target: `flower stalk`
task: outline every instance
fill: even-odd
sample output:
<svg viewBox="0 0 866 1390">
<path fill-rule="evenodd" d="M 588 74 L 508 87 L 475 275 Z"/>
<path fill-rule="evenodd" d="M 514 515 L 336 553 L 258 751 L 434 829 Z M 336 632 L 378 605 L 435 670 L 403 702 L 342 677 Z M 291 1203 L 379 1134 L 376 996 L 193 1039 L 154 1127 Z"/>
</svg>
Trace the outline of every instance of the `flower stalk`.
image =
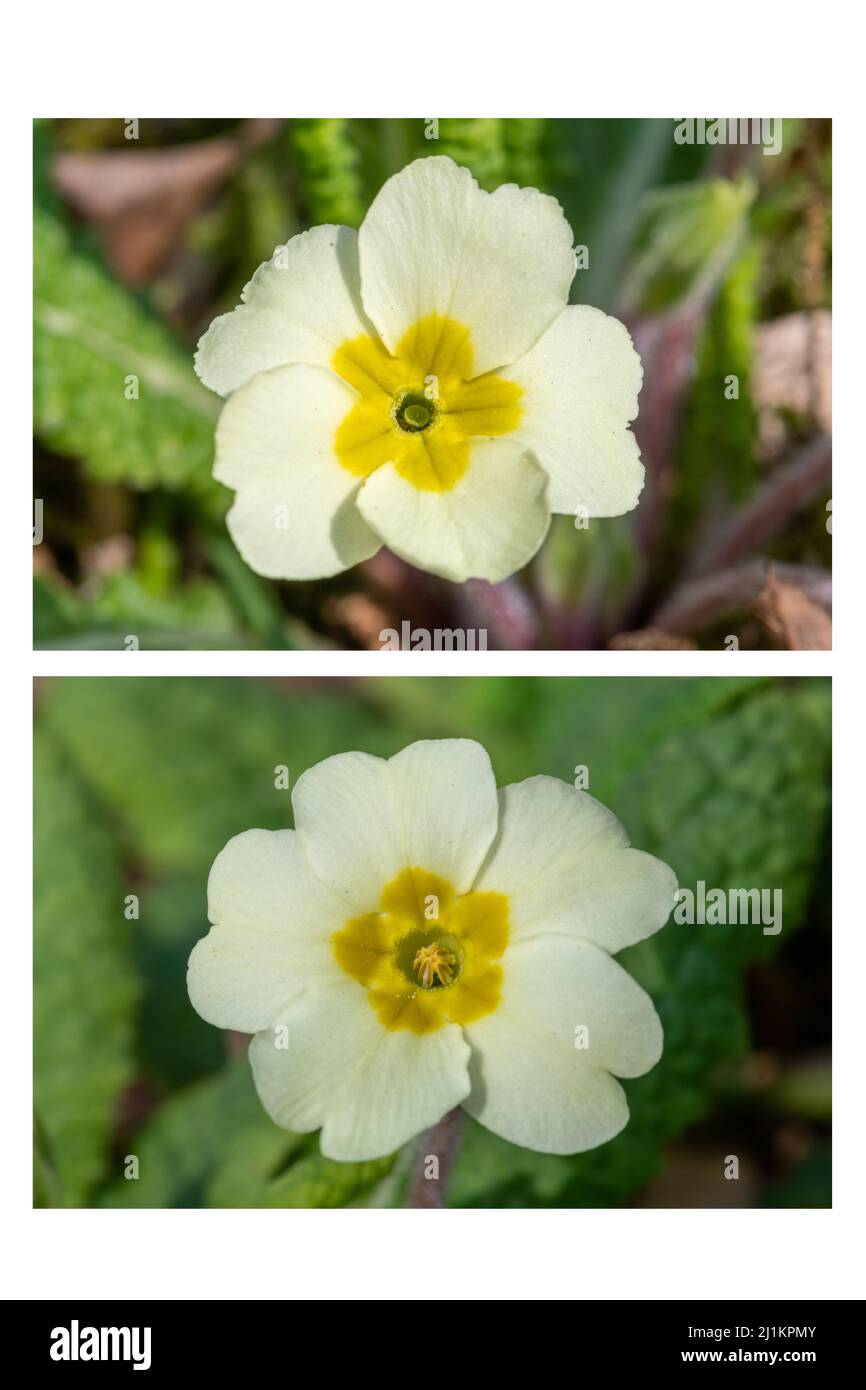
<svg viewBox="0 0 866 1390">
<path fill-rule="evenodd" d="M 447 1189 L 453 1171 L 460 1142 L 462 1127 L 462 1112 L 460 1107 L 455 1107 L 420 1138 L 406 1207 L 424 1209 L 440 1209 L 444 1207 Z M 435 1177 L 431 1172 L 433 1157 L 437 1160 Z"/>
</svg>

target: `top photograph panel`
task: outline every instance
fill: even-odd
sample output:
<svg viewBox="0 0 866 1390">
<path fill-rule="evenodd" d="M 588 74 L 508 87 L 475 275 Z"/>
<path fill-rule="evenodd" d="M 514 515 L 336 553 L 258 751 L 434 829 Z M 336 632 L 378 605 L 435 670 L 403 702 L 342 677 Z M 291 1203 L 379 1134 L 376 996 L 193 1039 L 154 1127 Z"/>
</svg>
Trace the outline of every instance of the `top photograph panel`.
<svg viewBox="0 0 866 1390">
<path fill-rule="evenodd" d="M 831 644 L 831 123 L 825 120 L 705 117 L 664 120 L 433 119 L 37 120 L 34 129 L 34 645 L 41 649 L 828 650 Z"/>
</svg>

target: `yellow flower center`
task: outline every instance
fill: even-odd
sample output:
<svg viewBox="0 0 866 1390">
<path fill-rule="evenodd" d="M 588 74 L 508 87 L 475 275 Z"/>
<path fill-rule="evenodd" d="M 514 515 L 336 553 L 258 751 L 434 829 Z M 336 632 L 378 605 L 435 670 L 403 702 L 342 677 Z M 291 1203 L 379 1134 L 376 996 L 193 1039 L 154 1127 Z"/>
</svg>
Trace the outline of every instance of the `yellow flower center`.
<svg viewBox="0 0 866 1390">
<path fill-rule="evenodd" d="M 436 981 L 443 986 L 451 983 L 454 968 L 458 958 L 437 942 L 426 946 L 419 947 L 413 962 L 413 967 L 423 988 L 428 989 L 433 988 Z"/>
<path fill-rule="evenodd" d="M 508 942 L 508 899 L 496 892 L 472 892 L 459 896 L 446 880 L 422 868 L 409 868 L 383 888 L 378 911 L 352 919 L 332 937 L 333 952 L 340 966 L 367 990 L 369 1001 L 384 1027 L 390 1030 L 406 1029 L 419 1034 L 436 1031 L 447 1023 L 470 1024 L 496 1009 L 500 1001 L 503 976 L 501 958 Z"/>
<path fill-rule="evenodd" d="M 468 468 L 470 440 L 513 433 L 520 421 L 522 387 L 491 372 L 472 378 L 473 351 L 469 329 L 452 319 L 434 313 L 418 320 L 404 335 L 392 357 L 378 338 L 362 334 L 341 344 L 332 360 L 333 369 L 358 392 L 360 397 L 336 430 L 335 449 L 339 464 L 357 476 L 366 477 L 385 463 L 392 463 L 400 475 L 422 491 L 446 491 L 453 487 Z"/>
</svg>

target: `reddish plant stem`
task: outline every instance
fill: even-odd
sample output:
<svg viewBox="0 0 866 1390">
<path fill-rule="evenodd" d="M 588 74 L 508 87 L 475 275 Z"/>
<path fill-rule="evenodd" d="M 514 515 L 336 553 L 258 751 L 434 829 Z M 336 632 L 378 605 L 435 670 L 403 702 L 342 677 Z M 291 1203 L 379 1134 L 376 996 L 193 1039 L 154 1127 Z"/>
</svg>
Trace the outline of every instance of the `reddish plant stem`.
<svg viewBox="0 0 866 1390">
<path fill-rule="evenodd" d="M 728 616 L 751 610 L 765 587 L 770 566 L 766 560 L 753 560 L 735 567 L 687 580 L 660 606 L 652 617 L 651 624 L 670 633 L 687 634 L 695 632 Z M 827 611 L 830 607 L 831 579 L 827 572 L 820 568 L 780 563 L 771 565 L 781 582 L 798 585 L 809 598 Z"/>
<path fill-rule="evenodd" d="M 431 1209 L 444 1208 L 447 1186 L 452 1173 L 459 1145 L 462 1116 L 462 1108 L 456 1107 L 420 1138 L 407 1203 L 408 1208 Z M 431 1158 L 438 1160 L 438 1171 L 436 1176 L 428 1176 Z"/>
<path fill-rule="evenodd" d="M 690 572 L 692 576 L 707 574 L 726 567 L 763 546 L 783 531 L 792 515 L 809 507 L 825 494 L 831 483 L 832 467 L 832 448 L 830 438 L 822 436 L 799 451 L 791 461 L 777 469 L 765 482 L 750 501 L 736 512 L 722 525 L 715 538 L 698 552 Z"/>
</svg>

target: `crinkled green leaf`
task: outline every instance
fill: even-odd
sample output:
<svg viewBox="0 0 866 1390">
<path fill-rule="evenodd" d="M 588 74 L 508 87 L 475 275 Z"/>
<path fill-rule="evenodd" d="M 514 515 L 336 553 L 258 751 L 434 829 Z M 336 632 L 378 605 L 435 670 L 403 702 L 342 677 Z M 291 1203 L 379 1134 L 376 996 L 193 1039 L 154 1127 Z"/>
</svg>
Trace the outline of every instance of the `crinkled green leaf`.
<svg viewBox="0 0 866 1390">
<path fill-rule="evenodd" d="M 176 342 L 140 301 L 111 279 L 99 265 L 76 250 L 67 231 L 51 213 L 37 207 L 34 216 L 34 414 L 38 437 L 55 451 L 81 460 L 91 477 L 144 489 L 160 486 L 228 497 L 210 479 L 214 426 L 220 402 L 197 381 L 190 351 Z M 138 399 L 126 399 L 127 377 L 138 377 Z"/>
<path fill-rule="evenodd" d="M 682 887 L 694 889 L 700 879 L 709 887 L 781 890 L 783 907 L 782 933 L 764 935 L 761 929 L 745 926 L 667 927 L 665 939 L 673 932 L 696 933 L 729 962 L 739 965 L 770 953 L 800 924 L 818 857 L 829 803 L 830 694 L 828 685 L 769 686 L 705 726 L 670 734 L 622 785 L 620 806 L 634 843 L 671 863 Z"/>
<path fill-rule="evenodd" d="M 132 1073 L 132 1018 L 136 989 L 131 959 L 131 925 L 124 917 L 125 888 L 116 845 L 103 809 L 69 767 L 63 749 L 44 731 L 38 732 L 35 745 L 34 1083 L 36 1112 L 44 1138 L 38 1166 L 41 1172 L 56 1174 L 56 1183 L 41 1183 L 42 1201 L 53 1192 L 63 1205 L 83 1204 L 102 1175 L 108 1158 L 118 1092 Z"/>
</svg>

